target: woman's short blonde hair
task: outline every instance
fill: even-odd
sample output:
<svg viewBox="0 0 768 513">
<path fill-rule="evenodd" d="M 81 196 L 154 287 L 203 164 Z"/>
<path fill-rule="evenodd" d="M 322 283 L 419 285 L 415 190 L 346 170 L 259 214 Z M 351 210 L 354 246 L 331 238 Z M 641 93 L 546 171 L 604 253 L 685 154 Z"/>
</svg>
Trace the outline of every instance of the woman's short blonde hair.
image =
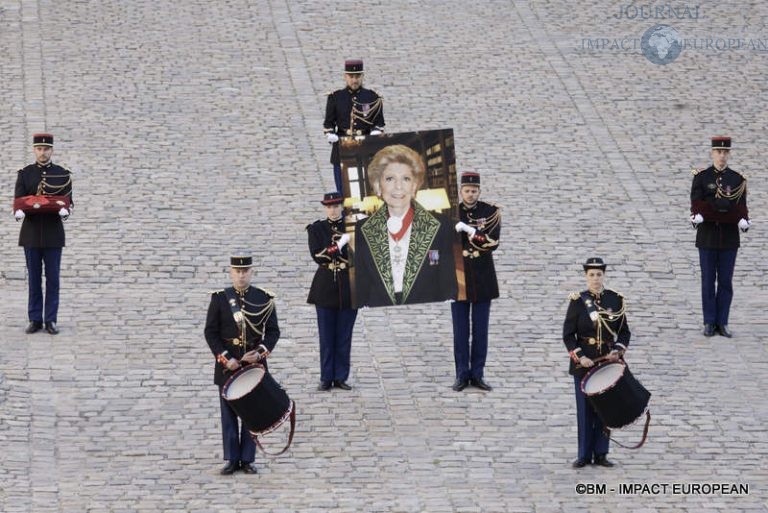
<svg viewBox="0 0 768 513">
<path fill-rule="evenodd" d="M 412 171 L 417 185 L 417 189 L 421 188 L 425 178 L 426 170 L 424 162 L 420 155 L 414 150 L 407 146 L 398 144 L 384 147 L 376 153 L 368 165 L 367 175 L 369 183 L 378 196 L 380 193 L 380 180 L 383 173 L 387 166 L 393 163 L 400 163 L 409 166 Z"/>
</svg>

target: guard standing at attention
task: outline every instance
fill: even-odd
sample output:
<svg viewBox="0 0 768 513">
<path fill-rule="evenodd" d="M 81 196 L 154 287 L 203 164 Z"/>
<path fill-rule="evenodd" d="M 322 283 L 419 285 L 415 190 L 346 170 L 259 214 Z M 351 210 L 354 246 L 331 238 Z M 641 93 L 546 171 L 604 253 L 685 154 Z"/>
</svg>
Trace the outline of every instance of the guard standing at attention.
<svg viewBox="0 0 768 513">
<path fill-rule="evenodd" d="M 501 216 L 499 207 L 479 200 L 480 194 L 480 177 L 478 173 L 466 172 L 460 176 L 460 220 L 455 227 L 457 232 L 463 233 L 462 237 L 466 300 L 451 302 L 454 336 L 454 353 L 456 372 L 456 380 L 452 388 L 456 391 L 460 391 L 471 385 L 488 392 L 493 388 L 483 379 L 488 346 L 488 334 L 491 300 L 500 297 L 492 253 L 498 247 L 501 227 Z M 472 340 L 470 346 L 470 332 Z"/>
<path fill-rule="evenodd" d="M 36 162 L 18 171 L 14 195 L 15 199 L 26 197 L 41 196 L 48 198 L 54 197 L 58 200 L 50 206 L 54 209 L 39 212 L 17 208 L 14 212 L 15 219 L 22 222 L 19 239 L 19 245 L 24 247 L 28 277 L 28 312 L 29 324 L 25 331 L 29 334 L 37 332 L 44 327 L 47 333 L 54 335 L 58 334 L 57 319 L 59 303 L 60 271 L 62 252 L 65 245 L 65 232 L 63 223 L 69 216 L 74 205 L 72 201 L 72 178 L 69 170 L 52 162 L 53 146 L 54 141 L 52 133 L 33 134 L 33 147 Z M 45 270 L 45 298 L 42 289 L 43 265 Z"/>
<path fill-rule="evenodd" d="M 328 142 L 332 144 L 331 161 L 333 165 L 335 184 L 338 192 L 342 192 L 342 182 L 339 147 L 339 138 L 380 134 L 383 130 L 385 125 L 383 110 L 383 99 L 374 91 L 363 87 L 364 69 L 363 60 L 345 60 L 344 79 L 347 87 L 329 93 L 327 99 L 324 126 L 324 132 L 327 138 Z"/>
<path fill-rule="evenodd" d="M 693 170 L 693 180 L 691 190 L 691 224 L 697 229 L 696 246 L 699 250 L 704 336 L 710 337 L 717 333 L 729 339 L 733 334 L 728 327 L 729 313 L 733 295 L 732 281 L 737 253 L 740 246 L 740 231 L 746 233 L 752 224 L 749 218 L 747 204 L 747 180 L 739 173 L 728 167 L 731 145 L 731 137 L 713 137 L 711 153 L 714 165 L 702 170 Z"/>
<path fill-rule="evenodd" d="M 231 256 L 230 261 L 230 275 L 233 286 L 212 293 L 204 331 L 206 340 L 215 358 L 214 382 L 219 388 L 224 458 L 226 463 L 219 473 L 227 475 L 241 469 L 246 473 L 258 473 L 254 463 L 256 447 L 245 424 L 238 428 L 238 416 L 221 394 L 222 389 L 229 377 L 242 366 L 258 362 L 267 367 L 266 359 L 274 349 L 280 335 L 275 305 L 274 294 L 267 290 L 252 286 L 253 269 L 252 256 Z"/>
<path fill-rule="evenodd" d="M 358 310 L 352 307 L 349 272 L 350 259 L 348 242 L 351 236 L 345 232 L 342 214 L 343 202 L 342 194 L 338 192 L 326 193 L 322 201 L 327 215 L 326 219 L 316 221 L 307 226 L 309 250 L 312 257 L 318 264 L 318 268 L 314 276 L 307 301 L 316 306 L 320 344 L 320 362 L 321 372 L 318 390 L 327 391 L 333 386 L 345 390 L 352 389 L 346 382 L 349 377 L 352 334 Z"/>
</svg>

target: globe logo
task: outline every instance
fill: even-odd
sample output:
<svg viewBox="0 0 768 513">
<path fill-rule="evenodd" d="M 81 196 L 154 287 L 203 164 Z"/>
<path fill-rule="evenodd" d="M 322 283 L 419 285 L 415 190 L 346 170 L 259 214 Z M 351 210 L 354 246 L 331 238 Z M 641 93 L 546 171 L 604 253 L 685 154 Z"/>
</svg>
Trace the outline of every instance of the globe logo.
<svg viewBox="0 0 768 513">
<path fill-rule="evenodd" d="M 641 47 L 643 55 L 650 61 L 655 64 L 664 65 L 668 64 L 676 59 L 682 51 L 682 42 L 679 33 L 672 27 L 667 25 L 659 24 L 648 29 L 643 35 L 641 41 Z"/>
</svg>

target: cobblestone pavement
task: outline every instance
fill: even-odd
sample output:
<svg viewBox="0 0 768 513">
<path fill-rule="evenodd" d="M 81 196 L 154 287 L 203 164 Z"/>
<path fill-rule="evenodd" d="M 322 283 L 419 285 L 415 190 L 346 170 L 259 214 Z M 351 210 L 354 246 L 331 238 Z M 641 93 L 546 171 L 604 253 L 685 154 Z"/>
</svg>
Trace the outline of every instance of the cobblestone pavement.
<svg viewBox="0 0 768 513">
<path fill-rule="evenodd" d="M 3 201 L 10 201 L 17 168 L 31 161 L 30 134 L 46 129 L 57 135 L 56 160 L 74 169 L 76 211 L 67 223 L 68 244 L 63 256 L 60 336 L 25 335 L 26 280 L 17 224 L 7 215 L 0 223 L 0 472 L 0 510 L 4 512 L 346 512 L 765 511 L 768 507 L 768 405 L 763 387 L 768 373 L 768 308 L 764 168 L 768 8 L 764 2 L 701 2 L 689 16 L 680 8 L 665 19 L 629 1 L 622 17 L 617 2 L 409 1 L 374 2 L 287 0 L 81 2 L 40 0 L 0 0 L 0 143 Z M 496 254 L 502 296 L 492 307 L 491 345 L 486 376 L 494 391 L 454 393 L 450 314 L 446 304 L 361 311 L 354 334 L 352 392 L 315 393 L 319 373 L 314 310 L 304 302 L 313 271 L 303 226 L 322 215 L 316 199 L 334 183 L 321 128 L 325 92 L 342 85 L 341 64 L 349 56 L 366 59 L 366 83 L 383 94 L 389 132 L 453 127 L 459 168 L 483 173 L 483 197 L 503 206 L 503 242 Z M 259 476 L 220 477 L 221 450 L 216 389 L 211 383 L 212 356 L 201 337 L 209 290 L 225 286 L 228 251 L 246 246 L 257 255 L 257 284 L 276 291 L 283 335 L 269 366 L 298 404 L 298 433 L 288 455 L 259 461 Z M 570 469 L 576 450 L 575 408 L 560 331 L 568 293 L 583 286 L 579 263 L 597 253 L 609 262 L 608 284 L 628 296 L 633 337 L 628 357 L 636 376 L 653 392 L 651 439 L 639 452 L 613 448 L 614 469 Z M 686 218 L 692 167 L 708 164 L 708 138 L 716 133 L 734 136 L 733 167 L 750 177 L 749 201 L 755 226 L 744 238 L 737 263 L 732 321 L 735 339 L 701 337 L 697 254 Z M 672 26 L 687 38 L 760 42 L 689 47 L 670 65 L 653 65 L 635 47 L 646 30 L 659 22 Z M 749 483 L 749 495 L 629 495 L 611 491 L 621 483 Z M 577 495 L 577 483 L 607 484 L 606 495 Z M 637 429 L 616 434 L 625 442 L 637 437 Z"/>
</svg>

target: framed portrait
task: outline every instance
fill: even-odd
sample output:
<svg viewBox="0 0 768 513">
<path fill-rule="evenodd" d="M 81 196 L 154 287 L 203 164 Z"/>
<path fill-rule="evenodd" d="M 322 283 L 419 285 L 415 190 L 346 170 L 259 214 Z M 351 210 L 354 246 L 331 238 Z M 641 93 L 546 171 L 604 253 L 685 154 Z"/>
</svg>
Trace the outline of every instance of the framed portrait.
<svg viewBox="0 0 768 513">
<path fill-rule="evenodd" d="M 458 194 L 453 129 L 385 134 L 374 136 L 341 138 L 340 155 L 344 200 L 345 231 L 351 235 L 352 265 L 350 274 L 353 303 L 356 307 L 368 306 L 373 307 L 444 301 L 460 298 L 463 269 L 460 239 L 453 228 L 458 218 Z"/>
</svg>

